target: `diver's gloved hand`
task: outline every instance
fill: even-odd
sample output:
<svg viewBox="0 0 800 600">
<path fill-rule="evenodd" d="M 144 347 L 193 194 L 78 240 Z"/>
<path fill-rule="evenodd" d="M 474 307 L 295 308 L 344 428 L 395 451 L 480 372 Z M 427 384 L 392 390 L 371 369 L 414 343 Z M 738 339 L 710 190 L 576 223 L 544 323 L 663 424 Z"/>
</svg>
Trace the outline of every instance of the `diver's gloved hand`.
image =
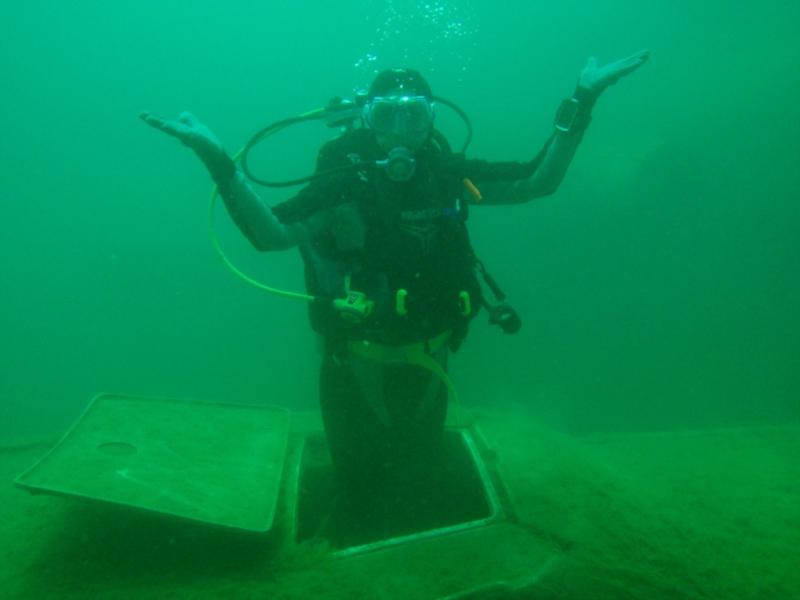
<svg viewBox="0 0 800 600">
<path fill-rule="evenodd" d="M 630 56 L 599 67 L 595 58 L 591 56 L 580 75 L 575 97 L 580 100 L 587 101 L 592 104 L 606 88 L 614 84 L 621 78 L 641 67 L 649 58 L 650 54 L 648 50 L 643 50 Z"/>
<path fill-rule="evenodd" d="M 165 119 L 144 111 L 139 116 L 147 124 L 179 140 L 194 151 L 206 166 L 215 182 L 220 187 L 228 184 L 235 173 L 236 167 L 213 132 L 190 113 L 184 112 L 176 119 Z"/>
</svg>

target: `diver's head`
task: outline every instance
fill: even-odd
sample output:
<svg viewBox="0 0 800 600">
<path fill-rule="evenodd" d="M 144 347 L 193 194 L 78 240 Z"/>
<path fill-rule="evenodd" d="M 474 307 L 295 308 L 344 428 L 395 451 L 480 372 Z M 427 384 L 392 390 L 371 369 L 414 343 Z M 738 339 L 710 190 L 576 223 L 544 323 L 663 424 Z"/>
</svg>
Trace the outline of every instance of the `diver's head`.
<svg viewBox="0 0 800 600">
<path fill-rule="evenodd" d="M 429 85 L 417 71 L 409 69 L 389 69 L 378 74 L 369 89 L 363 114 L 365 125 L 374 131 L 380 147 L 388 153 L 399 147 L 406 148 L 413 153 L 421 148 L 430 138 L 435 114 L 432 91 Z"/>
</svg>

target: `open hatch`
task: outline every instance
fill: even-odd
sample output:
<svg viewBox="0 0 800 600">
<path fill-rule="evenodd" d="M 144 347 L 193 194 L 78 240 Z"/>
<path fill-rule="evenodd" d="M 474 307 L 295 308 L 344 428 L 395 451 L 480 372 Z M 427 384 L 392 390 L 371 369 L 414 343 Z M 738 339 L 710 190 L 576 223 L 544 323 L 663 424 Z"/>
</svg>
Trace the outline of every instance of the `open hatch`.
<svg viewBox="0 0 800 600">
<path fill-rule="evenodd" d="M 480 433 L 474 428 L 447 428 L 443 439 L 444 467 L 438 476 L 405 491 L 402 498 L 365 498 L 365 509 L 354 518 L 337 510 L 339 496 L 322 427 L 303 432 L 291 432 L 289 411 L 283 408 L 103 394 L 94 398 L 81 417 L 43 458 L 16 479 L 16 484 L 32 492 L 78 497 L 242 531 L 266 533 L 278 525 L 297 543 L 320 537 L 328 540 L 339 555 L 356 554 L 459 532 L 503 520 L 506 511 L 497 490 L 503 489 L 497 473 L 482 458 Z"/>
<path fill-rule="evenodd" d="M 284 465 L 290 426 L 289 411 L 281 408 L 101 394 L 95 397 L 83 414 L 56 445 L 32 467 L 17 478 L 15 484 L 34 492 L 71 496 L 111 503 L 240 530 L 259 532 L 269 531 L 273 525 Z"/>
</svg>

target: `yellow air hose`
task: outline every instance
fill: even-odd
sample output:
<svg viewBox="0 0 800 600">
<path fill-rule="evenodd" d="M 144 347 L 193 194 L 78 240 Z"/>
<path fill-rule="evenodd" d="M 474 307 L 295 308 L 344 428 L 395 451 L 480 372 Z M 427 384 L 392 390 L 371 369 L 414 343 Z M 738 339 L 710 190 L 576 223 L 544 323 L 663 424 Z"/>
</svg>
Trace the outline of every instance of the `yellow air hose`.
<svg viewBox="0 0 800 600">
<path fill-rule="evenodd" d="M 227 257 L 222 249 L 216 234 L 215 222 L 216 202 L 219 196 L 218 187 L 214 185 L 211 192 L 208 213 L 208 232 L 213 247 L 225 266 L 238 277 L 253 286 L 276 296 L 309 302 L 314 302 L 316 298 L 310 295 L 280 289 L 268 286 L 248 276 L 238 269 Z M 299 115 L 300 118 L 309 117 L 316 114 L 324 114 L 325 108 L 318 108 Z M 245 148 L 241 148 L 233 157 L 234 163 L 238 163 Z M 265 134 L 261 140 L 283 129 L 279 127 Z"/>
<path fill-rule="evenodd" d="M 265 285 L 242 272 L 230 261 L 222 249 L 216 234 L 214 219 L 216 205 L 216 201 L 219 195 L 217 186 L 214 186 L 210 198 L 208 214 L 208 223 L 209 235 L 213 247 L 225 266 L 238 277 L 251 285 L 256 287 L 271 294 L 282 297 L 310 302 L 314 302 L 316 298 L 310 295 L 280 289 Z"/>
<path fill-rule="evenodd" d="M 413 365 L 428 371 L 441 380 L 448 390 L 453 401 L 456 421 L 458 422 L 458 396 L 452 380 L 437 361 L 427 352 L 425 342 L 396 347 L 354 341 L 349 343 L 349 349 L 361 357 L 385 364 L 402 363 Z M 316 297 L 306 294 L 284 290 L 265 285 L 239 270 L 228 258 L 221 247 L 215 228 L 215 216 L 217 200 L 219 196 L 218 186 L 214 185 L 211 192 L 208 211 L 208 231 L 212 246 L 223 263 L 232 273 L 245 282 L 268 293 L 281 297 L 309 302 L 316 302 Z M 427 342 L 427 346 L 434 352 L 446 342 L 450 335 L 449 331 Z M 238 162 L 245 148 L 241 148 L 233 157 L 234 164 Z M 315 109 L 299 116 L 306 117 L 318 112 L 324 112 L 324 109 Z M 280 130 L 277 129 L 268 133 L 264 138 Z"/>
</svg>

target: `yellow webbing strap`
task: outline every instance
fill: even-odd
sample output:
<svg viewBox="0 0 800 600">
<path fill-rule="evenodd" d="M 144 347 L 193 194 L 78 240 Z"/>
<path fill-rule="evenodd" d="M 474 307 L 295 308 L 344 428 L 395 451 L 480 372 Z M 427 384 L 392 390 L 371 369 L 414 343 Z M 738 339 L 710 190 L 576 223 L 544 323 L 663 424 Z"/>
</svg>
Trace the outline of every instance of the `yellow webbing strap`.
<svg viewBox="0 0 800 600">
<path fill-rule="evenodd" d="M 348 348 L 353 354 L 365 359 L 388 364 L 411 364 L 430 371 L 440 379 L 447 388 L 455 404 L 458 405 L 458 396 L 454 384 L 440 364 L 433 356 L 449 339 L 453 332 L 447 331 L 430 340 L 401 346 L 388 346 L 365 341 L 352 341 L 348 343 Z"/>
</svg>

